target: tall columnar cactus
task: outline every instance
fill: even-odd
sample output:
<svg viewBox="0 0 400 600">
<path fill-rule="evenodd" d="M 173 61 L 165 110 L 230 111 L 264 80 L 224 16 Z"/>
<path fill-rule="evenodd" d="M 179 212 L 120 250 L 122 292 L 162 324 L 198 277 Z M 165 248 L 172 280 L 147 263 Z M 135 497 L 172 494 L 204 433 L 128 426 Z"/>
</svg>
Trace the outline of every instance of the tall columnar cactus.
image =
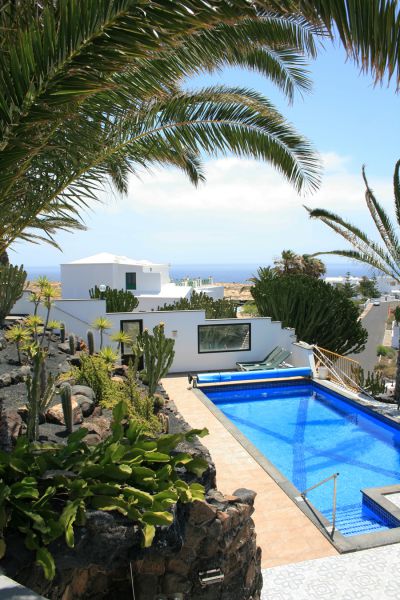
<svg viewBox="0 0 400 600">
<path fill-rule="evenodd" d="M 106 299 L 106 313 L 123 312 L 131 312 L 139 305 L 139 301 L 130 291 L 113 289 L 111 289 L 108 285 L 105 292 L 101 292 L 98 286 L 96 286 L 88 291 L 91 299 Z"/>
<path fill-rule="evenodd" d="M 88 329 L 87 333 L 88 351 L 89 355 L 93 355 L 95 351 L 94 340 L 94 336 L 93 331 L 89 330 Z"/>
<path fill-rule="evenodd" d="M 9 313 L 15 303 L 22 295 L 27 275 L 26 271 L 22 268 L 24 266 L 2 265 L 0 267 L 0 326 L 2 325 L 5 318 Z"/>
<path fill-rule="evenodd" d="M 70 334 L 68 339 L 69 343 L 69 351 L 71 355 L 75 355 L 76 344 L 75 337 L 73 334 Z"/>
<path fill-rule="evenodd" d="M 62 322 L 60 325 L 60 339 L 61 343 L 65 343 L 66 333 L 65 323 Z"/>
<path fill-rule="evenodd" d="M 143 346 L 143 353 L 145 364 L 145 377 L 148 384 L 150 397 L 153 395 L 161 378 L 165 376 L 172 364 L 175 353 L 173 349 L 175 341 L 165 336 L 164 328 L 164 324 L 161 323 L 153 328 L 153 336 L 146 330 L 142 332 L 141 339 Z"/>
<path fill-rule="evenodd" d="M 28 376 L 26 381 L 28 401 L 27 406 L 28 410 L 27 419 L 27 434 L 29 441 L 37 441 L 39 433 L 39 423 L 40 417 L 44 418 L 44 415 L 55 394 L 55 383 L 54 379 L 51 375 L 47 376 L 46 367 L 46 352 L 37 347 L 30 350 L 33 366 L 32 374 Z"/>
<path fill-rule="evenodd" d="M 68 433 L 72 433 L 73 427 L 73 421 L 72 400 L 72 396 L 71 387 L 69 384 L 65 384 L 61 389 L 60 393 L 61 397 L 61 401 L 64 418 L 66 428 Z"/>
</svg>

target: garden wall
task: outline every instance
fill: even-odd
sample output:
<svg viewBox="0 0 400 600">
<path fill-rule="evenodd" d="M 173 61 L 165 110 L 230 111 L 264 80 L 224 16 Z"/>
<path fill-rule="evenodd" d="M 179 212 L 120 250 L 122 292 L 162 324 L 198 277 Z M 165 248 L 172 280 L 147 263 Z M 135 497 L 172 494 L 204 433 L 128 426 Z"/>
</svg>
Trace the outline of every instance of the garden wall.
<svg viewBox="0 0 400 600">
<path fill-rule="evenodd" d="M 141 320 L 144 328 L 151 329 L 162 321 L 165 325 L 165 334 L 175 340 L 175 356 L 170 373 L 236 369 L 236 361 L 243 362 L 262 360 L 274 348 L 279 345 L 293 352 L 288 362 L 296 367 L 309 366 L 309 356 L 312 352 L 292 346 L 296 339 L 293 329 L 283 328 L 280 322 L 274 322 L 269 318 L 257 317 L 246 319 L 206 319 L 204 311 L 161 311 L 118 313 L 105 313 L 105 300 L 56 300 L 50 318 L 64 322 L 68 331 L 73 333 L 85 340 L 87 331 L 95 318 L 105 315 L 113 324 L 112 329 L 104 334 L 105 345 L 117 346 L 108 338 L 111 332 L 120 331 L 122 321 Z M 244 350 L 199 353 L 198 342 L 198 327 L 202 325 L 228 325 L 249 323 L 251 327 L 251 340 L 250 349 Z M 21 299 L 16 305 L 13 312 L 17 314 L 23 313 L 24 306 Z M 98 348 L 100 340 L 98 333 L 94 331 Z M 30 302 L 26 312 L 30 312 L 33 308 Z"/>
</svg>

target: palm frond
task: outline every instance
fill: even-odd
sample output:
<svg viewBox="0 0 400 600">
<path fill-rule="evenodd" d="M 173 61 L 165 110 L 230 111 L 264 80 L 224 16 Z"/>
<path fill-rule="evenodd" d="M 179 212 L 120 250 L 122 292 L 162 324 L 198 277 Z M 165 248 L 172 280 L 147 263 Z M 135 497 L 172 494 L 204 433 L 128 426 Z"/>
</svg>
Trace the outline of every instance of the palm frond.
<svg viewBox="0 0 400 600">
<path fill-rule="evenodd" d="M 370 256 L 369 261 L 385 266 L 385 270 L 389 269 L 396 274 L 396 277 L 400 277 L 400 269 L 390 254 L 372 240 L 363 232 L 359 228 L 344 220 L 338 215 L 322 209 L 312 209 L 305 207 L 311 218 L 317 218 L 337 233 L 353 246 L 360 255 Z"/>
<path fill-rule="evenodd" d="M 364 166 L 362 169 L 362 174 L 366 188 L 365 198 L 368 209 L 372 217 L 376 227 L 385 245 L 395 262 L 400 260 L 400 251 L 399 242 L 393 227 L 388 216 L 382 206 L 375 197 L 375 196 L 368 183 L 365 172 Z"/>
</svg>

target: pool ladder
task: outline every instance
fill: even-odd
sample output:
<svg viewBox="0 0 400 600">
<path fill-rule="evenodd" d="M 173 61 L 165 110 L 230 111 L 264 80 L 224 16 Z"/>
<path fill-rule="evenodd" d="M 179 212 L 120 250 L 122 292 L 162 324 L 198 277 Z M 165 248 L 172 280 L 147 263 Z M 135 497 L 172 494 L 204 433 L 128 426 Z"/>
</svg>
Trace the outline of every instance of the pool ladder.
<svg viewBox="0 0 400 600">
<path fill-rule="evenodd" d="M 333 479 L 333 494 L 332 515 L 332 529 L 330 534 L 332 539 L 335 531 L 336 513 L 336 507 L 337 485 L 337 478 L 339 475 L 339 473 L 335 473 L 330 476 L 324 479 L 303 491 L 300 495 L 303 500 L 307 500 L 306 494 L 316 488 L 324 484 Z"/>
</svg>

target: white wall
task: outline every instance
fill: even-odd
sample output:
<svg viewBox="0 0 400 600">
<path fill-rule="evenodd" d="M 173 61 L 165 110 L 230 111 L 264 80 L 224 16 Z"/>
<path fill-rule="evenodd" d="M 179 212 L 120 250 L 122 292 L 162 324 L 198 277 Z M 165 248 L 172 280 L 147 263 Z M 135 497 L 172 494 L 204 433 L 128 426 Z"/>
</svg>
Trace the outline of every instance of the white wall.
<svg viewBox="0 0 400 600">
<path fill-rule="evenodd" d="M 120 265 L 108 264 L 61 264 L 61 271 L 62 297 L 73 299 L 89 299 L 89 289 L 102 284 L 115 288 L 115 267 Z"/>
<path fill-rule="evenodd" d="M 223 299 L 224 297 L 224 287 L 222 286 L 203 286 L 198 288 L 194 288 L 193 292 L 194 291 L 198 293 L 202 292 L 214 299 Z"/>
<path fill-rule="evenodd" d="M 51 318 L 64 322 L 68 333 L 73 333 L 85 340 L 87 331 L 98 316 L 106 316 L 112 323 L 112 329 L 104 334 L 104 344 L 116 347 L 116 344 L 109 339 L 109 334 L 120 330 L 121 321 L 141 319 L 144 327 L 150 330 L 162 321 L 165 325 L 165 334 L 175 340 L 175 356 L 171 372 L 180 372 L 218 370 L 230 370 L 236 368 L 236 362 L 260 361 L 274 348 L 279 345 L 291 351 L 291 357 L 286 361 L 295 366 L 310 366 L 312 351 L 307 344 L 297 344 L 293 329 L 282 328 L 280 322 L 273 322 L 270 318 L 228 319 L 220 319 L 206 320 L 204 311 L 167 311 L 118 313 L 105 313 L 105 300 L 56 300 L 51 312 Z M 231 324 L 234 323 L 251 323 L 251 350 L 203 353 L 198 353 L 198 325 Z M 24 314 L 32 312 L 32 304 L 21 298 L 14 308 L 13 314 Z M 96 347 L 99 347 L 100 339 L 98 332 L 94 331 Z M 41 308 L 41 315 L 45 310 Z"/>
</svg>

